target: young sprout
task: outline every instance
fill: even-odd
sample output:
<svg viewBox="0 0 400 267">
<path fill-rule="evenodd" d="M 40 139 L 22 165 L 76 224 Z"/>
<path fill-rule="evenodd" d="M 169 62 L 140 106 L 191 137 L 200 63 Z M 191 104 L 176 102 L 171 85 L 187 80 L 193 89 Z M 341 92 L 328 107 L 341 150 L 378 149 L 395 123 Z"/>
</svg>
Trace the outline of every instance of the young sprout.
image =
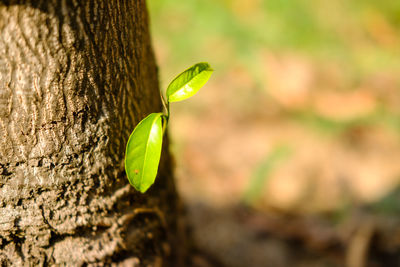
<svg viewBox="0 0 400 267">
<path fill-rule="evenodd" d="M 170 115 L 170 110 L 169 108 L 170 102 L 176 102 L 184 100 L 196 94 L 201 87 L 208 81 L 213 71 L 208 63 L 203 62 L 194 65 L 177 76 L 169 85 L 166 91 L 166 103 L 162 96 L 163 104 L 166 110 L 166 114 L 162 113 L 151 113 L 137 125 L 131 134 L 126 145 L 125 162 L 125 170 L 130 184 L 137 190 L 143 193 L 147 191 L 154 182 L 156 178 L 161 155 L 163 135 L 168 123 Z"/>
</svg>

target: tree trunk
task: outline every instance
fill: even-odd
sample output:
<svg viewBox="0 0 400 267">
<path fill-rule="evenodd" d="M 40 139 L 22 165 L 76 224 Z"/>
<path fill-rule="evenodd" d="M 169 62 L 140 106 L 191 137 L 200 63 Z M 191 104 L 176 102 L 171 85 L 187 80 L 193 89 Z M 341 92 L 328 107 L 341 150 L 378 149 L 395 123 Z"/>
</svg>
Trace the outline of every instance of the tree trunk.
<svg viewBox="0 0 400 267">
<path fill-rule="evenodd" d="M 168 151 L 164 149 L 156 184 L 145 194 L 138 193 L 129 185 L 124 170 L 123 162 L 126 142 L 135 125 L 150 112 L 157 112 L 161 110 L 156 68 L 149 37 L 147 13 L 144 0 L 79 0 L 0 1 L 0 237 L 0 265 L 32 266 L 53 265 L 77 266 L 97 263 L 136 266 L 178 266 L 183 254 L 176 244 L 183 246 L 179 215 L 181 211 L 172 178 Z"/>
</svg>

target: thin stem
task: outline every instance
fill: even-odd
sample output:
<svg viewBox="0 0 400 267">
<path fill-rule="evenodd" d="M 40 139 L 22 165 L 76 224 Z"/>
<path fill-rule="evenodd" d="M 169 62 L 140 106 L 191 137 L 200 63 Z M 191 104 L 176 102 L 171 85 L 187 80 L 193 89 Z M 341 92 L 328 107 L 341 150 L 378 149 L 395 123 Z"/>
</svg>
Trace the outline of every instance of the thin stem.
<svg viewBox="0 0 400 267">
<path fill-rule="evenodd" d="M 163 119 L 162 129 L 162 133 L 164 134 L 166 130 L 169 119 L 170 112 L 169 103 L 170 102 L 166 101 L 162 93 L 160 93 L 163 106 L 167 113 L 167 115 L 162 115 Z"/>
<path fill-rule="evenodd" d="M 171 103 L 167 102 L 167 123 L 169 121 L 170 113 L 170 104 Z"/>
<path fill-rule="evenodd" d="M 161 98 L 163 106 L 168 113 L 167 116 L 169 116 L 168 108 L 164 97 L 161 91 Z"/>
</svg>

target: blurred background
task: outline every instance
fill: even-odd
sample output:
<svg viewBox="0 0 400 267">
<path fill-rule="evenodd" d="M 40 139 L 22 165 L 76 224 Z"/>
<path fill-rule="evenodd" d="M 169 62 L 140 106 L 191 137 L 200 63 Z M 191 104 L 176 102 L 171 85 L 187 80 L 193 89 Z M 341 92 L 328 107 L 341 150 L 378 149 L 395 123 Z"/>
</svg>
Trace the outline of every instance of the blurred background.
<svg viewBox="0 0 400 267">
<path fill-rule="evenodd" d="M 208 61 L 215 71 L 208 84 L 189 100 L 172 105 L 172 119 L 170 125 L 171 149 L 175 157 L 178 189 L 186 205 L 198 254 L 193 257 L 193 266 L 347 266 L 351 267 L 374 266 L 400 266 L 400 15 L 400 0 L 185 0 L 148 0 L 154 46 L 159 68 L 161 85 L 164 89 L 177 74 L 196 62 Z"/>
</svg>

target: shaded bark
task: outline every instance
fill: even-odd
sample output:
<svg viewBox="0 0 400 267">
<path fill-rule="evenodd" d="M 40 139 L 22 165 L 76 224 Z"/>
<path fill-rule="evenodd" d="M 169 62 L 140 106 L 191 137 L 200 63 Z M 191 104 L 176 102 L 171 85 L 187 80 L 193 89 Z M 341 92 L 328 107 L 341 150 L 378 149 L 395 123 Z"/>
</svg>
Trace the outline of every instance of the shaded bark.
<svg viewBox="0 0 400 267">
<path fill-rule="evenodd" d="M 149 113 L 161 110 L 156 68 L 149 37 L 147 12 L 144 1 L 71 0 L 31 1 L 0 1 L 0 262 L 4 265 L 30 266 L 56 264 L 76 266 L 99 263 L 116 263 L 130 266 L 155 265 L 162 262 L 164 266 L 176 266 L 183 255 L 175 244 L 182 241 L 179 229 L 179 204 L 172 179 L 169 153 L 164 149 L 156 185 L 143 195 L 134 191 L 127 181 L 124 170 L 123 160 L 126 141 L 137 122 Z"/>
</svg>

